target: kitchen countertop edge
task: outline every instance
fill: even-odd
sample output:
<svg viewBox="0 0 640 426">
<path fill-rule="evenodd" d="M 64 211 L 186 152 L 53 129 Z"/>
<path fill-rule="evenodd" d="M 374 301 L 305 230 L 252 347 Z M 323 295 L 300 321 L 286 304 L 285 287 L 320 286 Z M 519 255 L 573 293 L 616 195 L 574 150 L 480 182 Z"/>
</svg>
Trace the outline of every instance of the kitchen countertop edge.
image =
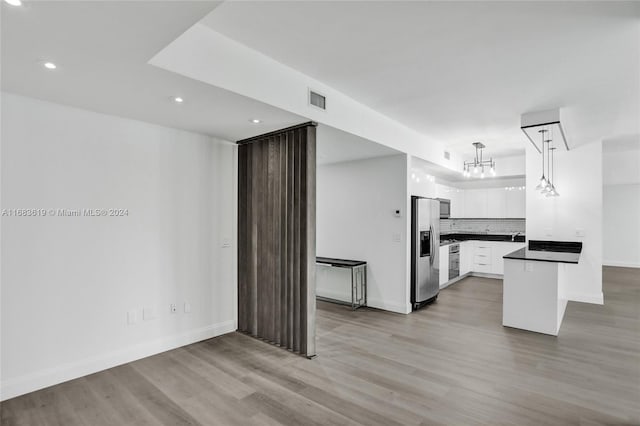
<svg viewBox="0 0 640 426">
<path fill-rule="evenodd" d="M 528 248 L 524 247 L 506 255 L 502 258 L 507 259 L 529 261 L 533 261 L 557 263 L 578 264 L 579 262 L 580 253 L 557 252 L 549 251 L 529 250 Z"/>
</svg>

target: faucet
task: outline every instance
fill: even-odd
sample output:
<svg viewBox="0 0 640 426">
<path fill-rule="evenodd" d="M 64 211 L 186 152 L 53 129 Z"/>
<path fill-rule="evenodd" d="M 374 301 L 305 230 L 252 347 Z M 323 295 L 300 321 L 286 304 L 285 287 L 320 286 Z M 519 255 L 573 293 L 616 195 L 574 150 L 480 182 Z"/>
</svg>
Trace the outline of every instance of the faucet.
<svg viewBox="0 0 640 426">
<path fill-rule="evenodd" d="M 520 234 L 521 236 L 521 232 L 519 231 L 515 233 L 512 233 L 511 235 L 511 239 L 513 243 L 515 241 L 515 237 L 519 236 Z"/>
</svg>

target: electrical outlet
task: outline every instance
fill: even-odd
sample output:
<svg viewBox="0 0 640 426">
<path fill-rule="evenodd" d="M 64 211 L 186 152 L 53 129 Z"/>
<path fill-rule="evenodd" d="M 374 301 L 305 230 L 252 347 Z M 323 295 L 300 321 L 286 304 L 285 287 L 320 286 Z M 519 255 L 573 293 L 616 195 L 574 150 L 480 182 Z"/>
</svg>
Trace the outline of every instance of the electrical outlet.
<svg viewBox="0 0 640 426">
<path fill-rule="evenodd" d="M 170 312 L 175 314 L 176 312 L 177 314 L 177 305 L 175 304 L 170 304 Z"/>
<path fill-rule="evenodd" d="M 553 236 L 553 232 L 551 228 L 545 228 L 544 233 L 545 231 L 545 236 L 547 237 L 551 237 Z"/>
<path fill-rule="evenodd" d="M 127 321 L 128 325 L 133 325 L 137 323 L 137 310 L 131 310 L 127 312 Z"/>
<path fill-rule="evenodd" d="M 577 228 L 575 232 L 575 236 L 578 237 L 585 237 L 585 230 L 581 228 Z"/>
<path fill-rule="evenodd" d="M 397 233 L 394 233 L 392 236 L 392 241 L 395 242 L 401 242 L 401 234 Z"/>
<path fill-rule="evenodd" d="M 231 246 L 231 242 L 230 238 L 223 238 L 221 246 L 223 248 L 230 248 Z"/>
<path fill-rule="evenodd" d="M 143 320 L 148 321 L 148 320 L 152 320 L 156 318 L 156 311 L 155 307 L 151 306 L 149 306 L 143 308 Z"/>
<path fill-rule="evenodd" d="M 534 263 L 532 262 L 525 262 L 525 271 L 528 272 L 533 272 L 534 270 Z"/>
<path fill-rule="evenodd" d="M 184 302 L 184 312 L 186 313 L 190 313 L 191 311 L 191 307 L 190 303 L 186 302 Z"/>
</svg>

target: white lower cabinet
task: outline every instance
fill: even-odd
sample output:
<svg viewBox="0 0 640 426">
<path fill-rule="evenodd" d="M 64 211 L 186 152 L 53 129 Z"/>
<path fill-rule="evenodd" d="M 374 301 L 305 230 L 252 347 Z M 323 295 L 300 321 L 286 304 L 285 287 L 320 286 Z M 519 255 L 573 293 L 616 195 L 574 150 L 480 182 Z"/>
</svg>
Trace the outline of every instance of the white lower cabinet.
<svg viewBox="0 0 640 426">
<path fill-rule="evenodd" d="M 491 242 L 483 241 L 473 241 L 472 243 L 474 250 L 474 255 L 472 269 L 473 272 L 487 273 L 491 273 L 492 254 L 492 250 L 493 246 Z"/>
<path fill-rule="evenodd" d="M 504 261 L 503 256 L 525 246 L 525 243 L 482 241 L 465 241 L 460 243 L 460 275 L 472 272 L 500 275 L 504 274 Z M 441 269 L 440 274 L 440 283 L 443 284 L 443 273 Z M 441 249 L 441 263 L 444 256 Z M 447 263 L 448 261 L 448 250 L 447 252 Z"/>
<path fill-rule="evenodd" d="M 439 284 L 442 285 L 448 281 L 449 255 L 449 245 L 445 245 L 440 247 L 440 253 L 439 251 L 440 256 L 439 263 Z"/>
</svg>

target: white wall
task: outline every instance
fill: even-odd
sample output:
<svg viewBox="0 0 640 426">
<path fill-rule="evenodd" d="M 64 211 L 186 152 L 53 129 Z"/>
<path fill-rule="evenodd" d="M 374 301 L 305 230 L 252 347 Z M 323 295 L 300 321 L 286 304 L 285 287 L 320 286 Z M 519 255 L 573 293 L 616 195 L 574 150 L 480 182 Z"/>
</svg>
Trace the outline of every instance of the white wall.
<svg viewBox="0 0 640 426">
<path fill-rule="evenodd" d="M 627 147 L 617 148 L 613 151 L 603 153 L 603 166 L 604 186 L 603 191 L 604 219 L 604 264 L 615 266 L 640 267 L 640 148 L 637 143 Z"/>
<path fill-rule="evenodd" d="M 612 151 L 603 151 L 603 181 L 605 185 L 618 185 L 635 184 L 640 183 L 640 142 L 638 147 L 631 147 L 627 149 Z"/>
<path fill-rule="evenodd" d="M 235 330 L 235 148 L 230 144 L 199 135 L 3 93 L 2 100 L 2 209 L 40 208 L 47 209 L 128 209 L 128 217 L 2 217 L 1 391 L 3 399 L 206 338 Z M 142 307 L 156 308 L 156 319 L 142 320 Z M 127 311 L 137 312 L 137 324 L 127 325 Z M 221 248 L 221 240 L 230 239 L 231 248 Z M 191 303 L 191 313 L 184 313 L 183 302 Z M 178 304 L 178 313 L 170 313 L 170 303 Z"/>
<path fill-rule="evenodd" d="M 402 155 L 322 165 L 317 170 L 317 256 L 361 260 L 368 261 L 368 306 L 402 313 L 410 313 L 408 276 L 407 233 L 409 214 L 406 210 L 408 204 L 407 183 L 407 157 Z M 394 217 L 394 209 L 402 210 L 402 217 Z M 318 294 L 322 294 L 324 290 L 319 283 Z"/>
<path fill-rule="evenodd" d="M 604 264 L 614 266 L 635 267 L 640 268 L 640 183 L 636 184 L 616 185 L 605 185 L 603 195 L 604 210 L 603 214 L 604 230 Z"/>
<path fill-rule="evenodd" d="M 579 265 L 568 265 L 567 270 L 569 285 L 567 289 L 569 300 L 597 303 L 602 303 L 602 249 L 603 245 L 602 218 L 603 203 L 602 194 L 602 145 L 600 141 L 575 147 L 569 151 L 562 149 L 556 150 L 555 162 L 556 166 L 555 185 L 561 196 L 554 198 L 547 198 L 541 195 L 535 190 L 541 171 L 540 154 L 528 143 L 526 150 L 527 177 L 526 188 L 526 234 L 528 240 L 583 241 L 583 248 Z M 584 231 L 584 237 L 575 236 L 577 228 Z"/>
</svg>

